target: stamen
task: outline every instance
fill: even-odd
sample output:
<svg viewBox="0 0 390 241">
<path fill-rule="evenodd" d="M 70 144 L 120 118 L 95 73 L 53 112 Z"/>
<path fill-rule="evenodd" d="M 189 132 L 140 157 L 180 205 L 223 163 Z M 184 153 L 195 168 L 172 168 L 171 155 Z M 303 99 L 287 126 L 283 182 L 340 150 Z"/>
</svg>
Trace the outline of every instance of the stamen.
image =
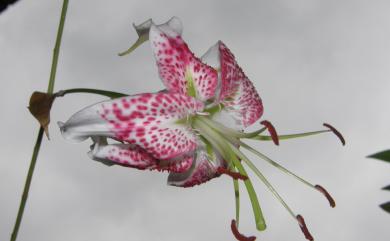
<svg viewBox="0 0 390 241">
<path fill-rule="evenodd" d="M 329 124 L 325 123 L 323 125 L 331 130 L 340 140 L 343 146 L 346 144 L 345 140 L 341 133 L 335 128 Z"/>
<path fill-rule="evenodd" d="M 283 199 L 275 189 L 265 177 L 253 163 L 237 148 L 232 145 L 231 146 L 232 150 L 234 151 L 236 155 L 244 161 L 254 172 L 257 176 L 265 185 L 269 190 L 275 197 L 284 207 L 290 214 L 294 219 L 296 216 L 292 210 Z"/>
<path fill-rule="evenodd" d="M 266 120 L 262 120 L 264 121 L 259 122 L 267 128 L 275 145 L 279 145 L 279 140 L 276 130 L 272 124 L 268 121 Z"/>
<path fill-rule="evenodd" d="M 297 215 L 296 218 L 302 231 L 304 234 L 306 239 L 311 241 L 315 240 L 314 239 L 310 233 L 305 223 L 304 219 L 301 215 Z"/>
<path fill-rule="evenodd" d="M 333 208 L 337 205 L 336 204 L 334 200 L 330 194 L 328 193 L 326 189 L 319 185 L 315 185 L 315 188 L 323 194 L 328 200 L 331 207 Z"/>
<path fill-rule="evenodd" d="M 238 179 L 243 180 L 244 180 L 244 181 L 248 179 L 248 177 L 243 175 L 238 172 L 234 172 L 222 167 L 218 167 L 217 169 L 217 173 L 221 174 L 225 174 L 231 177 L 236 180 Z"/>
<path fill-rule="evenodd" d="M 242 241 L 252 241 L 256 240 L 256 237 L 255 236 L 251 236 L 247 237 L 240 233 L 237 228 L 236 223 L 237 222 L 233 219 L 231 223 L 231 229 L 233 234 L 237 240 Z"/>
<path fill-rule="evenodd" d="M 290 175 L 298 180 L 304 184 L 321 192 L 327 199 L 328 200 L 331 207 L 335 207 L 335 202 L 334 200 L 328 192 L 322 186 L 318 185 L 314 185 L 299 176 L 292 172 L 287 169 L 278 163 L 274 161 L 265 155 L 254 149 L 245 143 L 241 142 L 240 141 L 240 145 L 267 162 L 285 173 Z"/>
</svg>

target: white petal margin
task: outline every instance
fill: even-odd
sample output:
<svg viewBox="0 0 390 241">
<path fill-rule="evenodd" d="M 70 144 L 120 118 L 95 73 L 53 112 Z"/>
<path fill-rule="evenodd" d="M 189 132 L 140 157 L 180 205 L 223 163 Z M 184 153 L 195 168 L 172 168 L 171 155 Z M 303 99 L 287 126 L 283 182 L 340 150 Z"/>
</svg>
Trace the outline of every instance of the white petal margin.
<svg viewBox="0 0 390 241">
<path fill-rule="evenodd" d="M 220 73 L 220 53 L 219 49 L 220 41 L 217 42 L 217 43 L 210 47 L 204 55 L 202 55 L 201 59 L 203 63 L 204 63 L 219 71 Z"/>
</svg>

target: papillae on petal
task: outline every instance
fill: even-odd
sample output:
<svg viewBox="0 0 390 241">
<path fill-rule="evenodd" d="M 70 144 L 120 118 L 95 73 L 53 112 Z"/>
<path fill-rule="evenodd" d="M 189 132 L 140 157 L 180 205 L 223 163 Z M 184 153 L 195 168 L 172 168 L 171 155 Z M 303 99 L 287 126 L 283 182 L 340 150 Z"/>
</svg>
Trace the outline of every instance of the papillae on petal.
<svg viewBox="0 0 390 241">
<path fill-rule="evenodd" d="M 130 96 L 101 102 L 88 107 L 76 113 L 65 123 L 60 123 L 61 132 L 65 138 L 77 141 L 81 141 L 91 137 L 107 137 L 139 146 L 157 159 L 166 160 L 195 150 L 197 143 L 197 138 L 185 120 L 196 112 L 203 110 L 203 103 L 189 96 L 176 93 L 161 93 L 149 93 Z"/>
</svg>

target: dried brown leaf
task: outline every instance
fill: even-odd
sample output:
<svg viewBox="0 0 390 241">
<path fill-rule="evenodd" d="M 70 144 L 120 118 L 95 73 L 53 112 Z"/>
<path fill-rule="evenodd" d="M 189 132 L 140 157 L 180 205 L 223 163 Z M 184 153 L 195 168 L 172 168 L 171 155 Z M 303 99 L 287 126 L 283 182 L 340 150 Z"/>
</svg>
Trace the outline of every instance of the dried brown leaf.
<svg viewBox="0 0 390 241">
<path fill-rule="evenodd" d="M 54 95 L 36 91 L 31 95 L 28 109 L 29 109 L 31 114 L 37 119 L 41 126 L 44 130 L 47 137 L 49 138 L 48 125 L 49 127 L 50 119 L 50 113 L 52 105 L 54 101 L 55 97 Z"/>
</svg>

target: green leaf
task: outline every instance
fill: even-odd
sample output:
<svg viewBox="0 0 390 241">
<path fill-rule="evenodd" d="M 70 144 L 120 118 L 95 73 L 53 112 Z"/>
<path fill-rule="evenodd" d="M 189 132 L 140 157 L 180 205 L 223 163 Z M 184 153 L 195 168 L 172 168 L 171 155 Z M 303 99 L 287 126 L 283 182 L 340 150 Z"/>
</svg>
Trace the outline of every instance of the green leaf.
<svg viewBox="0 0 390 241">
<path fill-rule="evenodd" d="M 372 158 L 388 162 L 390 162 L 390 150 L 385 150 L 387 151 L 383 151 L 369 156 L 367 157 Z"/>
<path fill-rule="evenodd" d="M 386 185 L 388 186 L 382 188 L 382 190 L 385 190 L 390 191 L 390 185 Z"/>
<path fill-rule="evenodd" d="M 390 201 L 385 203 L 384 203 L 379 206 L 385 211 L 389 213 L 390 213 Z"/>
</svg>

